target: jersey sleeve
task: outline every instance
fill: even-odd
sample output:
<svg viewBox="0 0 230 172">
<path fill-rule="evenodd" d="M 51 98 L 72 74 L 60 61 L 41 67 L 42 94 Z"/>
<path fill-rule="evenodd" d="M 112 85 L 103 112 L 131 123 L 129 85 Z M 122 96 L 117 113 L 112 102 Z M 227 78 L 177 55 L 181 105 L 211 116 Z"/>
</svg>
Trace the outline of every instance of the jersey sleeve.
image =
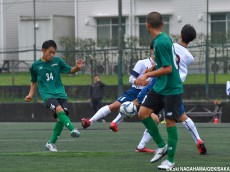
<svg viewBox="0 0 230 172">
<path fill-rule="evenodd" d="M 35 70 L 34 65 L 32 65 L 31 70 L 31 82 L 37 82 L 37 76 L 35 71 L 33 70 Z"/>
<path fill-rule="evenodd" d="M 130 74 L 136 78 L 141 74 L 142 68 L 143 66 L 141 61 L 138 61 L 130 73 Z"/>
<path fill-rule="evenodd" d="M 194 57 L 190 54 L 189 53 L 187 60 L 187 66 L 188 66 L 194 61 Z"/>
<path fill-rule="evenodd" d="M 172 44 L 168 43 L 165 43 L 161 42 L 161 44 L 160 42 L 156 48 L 157 53 L 160 58 L 161 56 L 161 59 L 162 67 L 167 66 L 173 65 L 172 64 Z"/>
<path fill-rule="evenodd" d="M 64 73 L 69 74 L 71 72 L 71 68 L 62 58 L 58 58 L 60 59 L 60 73 Z"/>
</svg>

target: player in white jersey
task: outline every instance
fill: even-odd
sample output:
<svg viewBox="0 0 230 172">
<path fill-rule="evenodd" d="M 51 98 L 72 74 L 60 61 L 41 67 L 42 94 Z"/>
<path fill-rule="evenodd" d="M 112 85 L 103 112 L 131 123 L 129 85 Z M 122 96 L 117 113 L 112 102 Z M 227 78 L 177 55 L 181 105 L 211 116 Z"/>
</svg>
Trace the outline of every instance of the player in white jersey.
<svg viewBox="0 0 230 172">
<path fill-rule="evenodd" d="M 179 43 L 174 43 L 175 52 L 177 56 L 179 63 L 179 72 L 182 82 L 184 82 L 188 73 L 188 66 L 194 61 L 194 57 L 192 55 L 187 49 L 188 44 L 196 38 L 196 32 L 193 26 L 187 24 L 182 28 Z M 191 134 L 192 137 L 197 145 L 198 151 L 201 154 L 206 154 L 207 151 L 203 141 L 201 139 L 198 133 L 195 125 L 193 121 L 186 115 L 183 102 L 182 101 L 179 119 L 188 130 Z M 136 151 L 139 150 L 147 144 L 151 139 L 151 135 L 146 130 L 144 133 L 142 138 L 139 144 L 136 149 Z"/>
<path fill-rule="evenodd" d="M 184 82 L 187 76 L 188 72 L 188 66 L 194 61 L 194 57 L 192 55 L 188 50 L 186 47 L 186 44 L 185 46 L 181 40 L 179 43 L 173 43 L 175 49 L 176 55 L 179 60 L 179 71 L 180 77 L 182 81 L 183 82 Z"/>
<path fill-rule="evenodd" d="M 116 111 L 120 108 L 121 104 L 127 101 L 132 101 L 136 99 L 138 95 L 142 88 L 148 84 L 151 79 L 146 80 L 143 86 L 137 86 L 135 83 L 135 81 L 145 73 L 148 68 L 151 68 L 154 62 L 152 57 L 149 57 L 149 58 L 141 60 L 138 61 L 131 72 L 130 73 L 129 81 L 132 85 L 132 87 L 127 91 L 122 94 L 116 101 L 109 105 L 106 105 L 101 108 L 96 112 L 92 118 L 82 118 L 82 126 L 83 128 L 87 128 L 96 121 L 107 116 L 109 114 L 114 111 Z M 114 125 L 111 122 L 110 129 L 116 132 L 118 131 L 118 129 L 116 125 Z"/>
</svg>

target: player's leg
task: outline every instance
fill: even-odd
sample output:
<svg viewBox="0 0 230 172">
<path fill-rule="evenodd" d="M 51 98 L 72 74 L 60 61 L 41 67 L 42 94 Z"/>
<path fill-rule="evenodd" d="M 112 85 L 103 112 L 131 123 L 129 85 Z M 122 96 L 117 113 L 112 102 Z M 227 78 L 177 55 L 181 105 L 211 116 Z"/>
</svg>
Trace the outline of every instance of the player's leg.
<svg viewBox="0 0 230 172">
<path fill-rule="evenodd" d="M 152 119 L 151 115 L 153 111 L 152 108 L 157 113 L 161 110 L 163 106 L 163 102 L 161 100 L 161 96 L 152 90 L 147 94 L 147 95 L 143 101 L 138 113 L 138 116 L 139 118 L 145 126 L 149 133 L 152 137 L 155 142 L 159 148 L 155 151 L 154 157 L 152 158 L 150 162 L 154 162 L 158 160 L 166 154 L 167 146 L 164 141 L 159 131 L 157 123 Z"/>
<path fill-rule="evenodd" d="M 165 112 L 166 125 L 167 129 L 168 137 L 167 160 L 163 161 L 158 167 L 159 169 L 163 169 L 165 170 L 171 168 L 172 168 L 175 166 L 174 159 L 177 145 L 178 139 L 178 135 L 177 131 L 176 122 L 179 121 L 179 117 L 182 99 L 181 95 L 171 95 L 169 96 L 164 96 Z"/>
<path fill-rule="evenodd" d="M 180 116 L 179 118 L 181 122 L 182 122 L 184 126 L 190 133 L 192 137 L 195 142 L 197 147 L 200 154 L 206 154 L 207 150 L 204 143 L 201 139 L 198 132 L 196 127 L 194 123 L 191 118 L 189 118 L 186 114 L 184 109 L 184 105 L 182 101 L 181 107 Z"/>
<path fill-rule="evenodd" d="M 80 135 L 79 131 L 77 131 L 74 127 L 72 123 L 67 115 L 68 115 L 67 104 L 67 100 L 61 99 L 57 100 L 57 99 L 50 98 L 52 99 L 48 99 L 46 103 L 46 106 L 53 110 L 57 115 L 58 121 L 62 123 L 67 129 L 71 131 L 71 136 L 74 137 L 75 137 L 75 130 L 76 132 L 76 137 L 79 137 Z"/>
<path fill-rule="evenodd" d="M 119 109 L 120 105 L 121 105 L 120 102 L 116 101 L 115 102 L 109 105 L 107 105 L 99 109 L 95 115 L 90 119 L 91 124 L 92 123 L 100 119 L 105 117 L 110 113 L 118 109 Z"/>
<path fill-rule="evenodd" d="M 125 102 L 128 101 L 132 102 L 133 101 L 137 98 L 138 94 L 142 91 L 139 89 L 137 89 L 132 87 L 116 100 L 121 103 L 120 104 L 120 105 Z M 118 132 L 118 125 L 116 125 L 123 121 L 124 117 L 121 113 L 118 113 L 118 114 L 115 119 L 111 122 L 110 127 L 111 130 L 115 132 Z"/>
<path fill-rule="evenodd" d="M 113 111 L 117 110 L 120 106 L 121 105 L 120 102 L 116 101 L 115 102 L 109 105 L 106 105 L 99 109 L 93 117 L 89 119 L 90 118 L 82 118 L 82 126 L 83 128 L 87 128 L 93 123 L 105 117 Z"/>
<path fill-rule="evenodd" d="M 136 150 L 134 151 L 139 152 L 146 152 L 153 153 L 156 151 L 151 149 L 150 149 L 146 147 L 146 145 L 152 138 L 147 129 L 144 131 L 144 132 L 141 140 L 136 148 Z M 158 116 L 153 113 L 151 115 L 154 121 L 158 124 L 159 124 L 159 121 Z"/>
<path fill-rule="evenodd" d="M 59 121 L 57 121 L 53 129 L 53 133 L 51 138 L 49 142 L 50 143 L 55 144 L 62 131 L 64 127 L 63 123 L 62 123 Z"/>
<path fill-rule="evenodd" d="M 55 99 L 48 99 L 46 102 L 46 107 L 52 110 L 54 114 L 53 117 L 54 115 L 54 117 L 57 121 L 53 129 L 53 132 L 51 137 L 49 141 L 46 143 L 45 148 L 50 151 L 52 152 L 56 152 L 57 150 L 56 146 L 55 144 L 63 129 L 64 125 L 63 123 L 57 120 L 57 114 L 56 114 L 54 105 L 51 103 L 55 101 L 56 103 L 54 104 L 58 104 L 57 100 Z"/>
<path fill-rule="evenodd" d="M 59 121 L 57 121 L 53 129 L 53 133 L 51 137 L 50 141 L 47 142 L 45 146 L 47 150 L 51 151 L 52 152 L 56 152 L 57 150 L 56 146 L 55 144 L 63 129 L 64 125 Z"/>
<path fill-rule="evenodd" d="M 58 114 L 61 114 L 61 118 L 63 113 L 69 120 L 69 118 L 66 115 L 67 112 L 68 114 L 67 105 L 67 100 L 64 100 L 60 102 L 58 102 L 58 100 L 51 98 L 53 99 L 48 99 L 46 102 L 46 107 L 51 109 L 54 113 L 54 118 L 58 120 L 57 121 L 53 129 L 53 132 L 51 138 L 49 142 L 47 142 L 45 146 L 47 150 L 54 152 L 58 151 L 55 144 L 62 131 L 65 124 L 65 122 L 64 122 L 59 119 L 58 118 Z M 78 130 L 75 130 L 71 123 L 70 120 L 69 121 L 69 127 L 71 127 L 72 125 L 72 128 L 70 128 L 71 133 L 71 136 L 73 132 L 76 132 L 79 137 L 80 133 L 79 134 Z M 63 106 L 64 108 L 61 107 Z"/>
</svg>

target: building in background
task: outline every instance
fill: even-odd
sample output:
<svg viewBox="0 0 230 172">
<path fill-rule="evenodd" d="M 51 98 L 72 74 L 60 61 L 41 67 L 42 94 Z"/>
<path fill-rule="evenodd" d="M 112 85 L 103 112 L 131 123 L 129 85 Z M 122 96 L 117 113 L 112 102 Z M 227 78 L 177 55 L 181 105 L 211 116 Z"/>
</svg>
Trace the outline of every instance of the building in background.
<svg viewBox="0 0 230 172">
<path fill-rule="evenodd" d="M 180 33 L 181 28 L 186 24 L 191 24 L 196 28 L 198 36 L 196 40 L 190 44 L 191 49 L 190 50 L 195 57 L 195 62 L 191 66 L 190 73 L 205 73 L 207 52 L 206 54 L 206 49 L 209 49 L 210 61 L 208 65 L 213 73 L 220 71 L 226 73 L 230 68 L 229 52 L 230 52 L 230 25 L 230 0 L 195 0 L 191 1 L 179 0 L 122 0 L 122 24 L 125 42 L 132 39 L 130 38 L 135 38 L 136 42 L 138 48 L 143 48 L 149 45 L 151 38 L 149 34 L 147 33 L 145 25 L 146 16 L 149 12 L 156 11 L 160 12 L 163 16 L 164 24 L 164 31 L 170 35 L 176 41 L 177 37 Z M 104 47 L 117 47 L 118 43 L 118 0 L 75 0 L 75 37 L 82 39 L 92 39 L 96 41 L 97 48 Z M 209 47 L 206 47 L 206 39 L 207 31 L 209 36 Z M 114 68 L 115 70 L 116 65 L 110 65 L 109 69 Z M 108 60 L 113 63 L 117 64 L 116 60 Z M 127 60 L 129 63 L 130 59 Z"/>
<path fill-rule="evenodd" d="M 47 39 L 54 39 L 58 44 L 60 36 L 70 36 L 74 37 L 75 33 L 74 22 L 74 0 L 51 0 L 47 1 L 43 0 L 29 0 L 25 1 L 21 0 L 0 0 L 0 52 L 12 52 L 10 53 L 0 53 L 0 66 L 7 60 L 24 60 L 33 61 L 34 57 L 33 53 L 34 43 L 34 3 L 35 1 L 36 21 L 36 48 L 40 50 L 43 42 Z M 23 53 L 17 53 L 17 51 L 25 51 L 27 50 L 33 50 Z M 36 56 L 38 60 L 40 53 L 38 52 Z"/>
<path fill-rule="evenodd" d="M 207 34 L 207 1 L 208 3 L 208 17 L 209 21 L 208 25 L 210 34 L 213 41 L 220 41 L 217 37 L 224 34 L 230 33 L 230 0 L 192 0 L 194 1 L 177 0 L 122 0 L 123 25 L 125 32 L 125 38 L 133 36 L 138 38 L 140 47 L 145 44 L 144 40 L 147 36 L 145 25 L 146 14 L 153 11 L 157 11 L 162 14 L 165 26 L 165 32 L 171 35 L 179 35 L 182 27 L 186 24 L 191 23 L 196 29 L 198 34 Z M 102 39 L 112 39 L 116 38 L 118 31 L 118 0 L 93 0 L 91 1 L 75 0 L 75 34 L 77 38 L 89 38 L 96 39 L 98 43 Z"/>
<path fill-rule="evenodd" d="M 102 47 L 116 48 L 118 44 L 118 0 L 51 0 L 47 1 L 43 0 L 0 0 L 0 68 L 6 60 L 25 61 L 30 64 L 34 59 L 34 55 L 33 50 L 34 46 L 34 27 L 36 32 L 36 48 L 40 51 L 42 42 L 46 39 L 54 39 L 58 44 L 61 37 L 68 37 L 72 39 L 90 39 L 95 41 L 95 45 L 92 49 L 99 49 Z M 230 0 L 195 0 L 191 1 L 179 0 L 122 0 L 122 9 L 123 19 L 122 19 L 125 41 L 135 38 L 137 48 L 146 48 L 149 44 L 151 38 L 147 32 L 145 26 L 145 22 L 146 14 L 152 11 L 159 11 L 163 16 L 165 27 L 164 31 L 173 37 L 180 34 L 181 27 L 188 23 L 192 24 L 197 29 L 198 37 L 194 42 L 200 46 L 200 50 L 193 48 L 190 50 L 196 58 L 194 72 L 203 73 L 205 68 L 205 59 L 206 55 L 205 50 L 205 44 L 207 29 L 210 36 L 210 70 L 223 69 L 223 73 L 230 69 L 229 50 L 228 45 L 230 45 Z M 86 54 L 79 52 L 79 48 L 75 47 L 78 52 L 66 55 L 72 63 L 75 58 L 81 57 L 90 59 L 94 58 L 98 66 L 109 74 L 116 73 L 111 71 L 117 71 L 117 51 L 107 55 L 108 51 L 101 52 L 100 56 L 95 52 Z M 132 50 L 125 55 L 124 64 L 131 64 L 126 69 L 130 68 L 137 58 L 132 61 L 133 54 Z M 135 52 L 139 58 L 148 55 L 144 52 Z M 36 12 L 36 21 L 34 26 L 34 1 Z M 82 48 L 89 50 L 89 46 L 83 44 Z M 18 66 L 28 68 L 23 62 Z M 36 52 L 36 58 L 40 57 L 39 52 Z M 60 43 L 57 48 L 61 50 Z M 194 46 L 193 42 L 190 47 Z"/>
</svg>

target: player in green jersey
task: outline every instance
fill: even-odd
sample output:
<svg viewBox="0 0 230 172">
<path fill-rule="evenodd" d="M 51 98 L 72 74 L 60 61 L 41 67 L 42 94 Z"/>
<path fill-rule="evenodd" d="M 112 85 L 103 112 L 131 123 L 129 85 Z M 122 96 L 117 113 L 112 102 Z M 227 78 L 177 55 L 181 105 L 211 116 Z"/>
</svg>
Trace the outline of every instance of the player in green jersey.
<svg viewBox="0 0 230 172">
<path fill-rule="evenodd" d="M 69 130 L 72 137 L 76 138 L 80 136 L 80 132 L 76 129 L 75 129 L 68 116 L 67 95 L 64 87 L 61 80 L 60 73 L 73 74 L 80 70 L 83 65 L 83 60 L 78 60 L 75 66 L 71 68 L 71 67 L 64 62 L 60 57 L 54 56 L 56 52 L 57 46 L 53 40 L 49 40 L 44 42 L 42 46 L 42 50 L 43 56 L 38 60 L 33 63 L 31 69 L 31 82 L 29 94 L 26 96 L 25 101 L 30 102 L 32 99 L 35 91 L 37 87 L 42 98 L 45 103 L 46 107 L 51 109 L 54 113 L 54 117 L 58 120 L 57 121 L 54 127 L 52 136 L 50 140 L 45 145 L 46 149 L 53 152 L 58 151 L 55 144 L 62 131 L 64 126 Z"/>
<path fill-rule="evenodd" d="M 183 85 L 179 75 L 177 59 L 175 53 L 173 46 L 173 42 L 167 34 L 163 32 L 163 22 L 161 14 L 157 12 L 152 12 L 147 15 L 146 24 L 146 28 L 151 35 L 154 39 L 154 54 L 155 58 L 156 70 L 145 74 L 136 82 L 139 86 L 143 84 L 141 83 L 149 77 L 157 77 L 156 82 L 152 89 L 147 95 L 143 101 L 138 114 L 139 117 L 158 146 L 159 147 L 155 152 L 154 156 L 150 162 L 156 162 L 161 158 L 167 153 L 168 155 L 167 160 L 163 161 L 158 167 L 160 169 L 171 169 L 175 166 L 174 159 L 177 143 L 178 137 L 176 123 L 179 120 L 180 106 L 182 102 Z M 155 121 L 151 118 L 151 114 L 154 113 L 158 114 L 164 107 L 165 113 L 166 124 L 168 136 L 168 144 L 165 144 L 159 131 L 158 126 Z"/>
</svg>

